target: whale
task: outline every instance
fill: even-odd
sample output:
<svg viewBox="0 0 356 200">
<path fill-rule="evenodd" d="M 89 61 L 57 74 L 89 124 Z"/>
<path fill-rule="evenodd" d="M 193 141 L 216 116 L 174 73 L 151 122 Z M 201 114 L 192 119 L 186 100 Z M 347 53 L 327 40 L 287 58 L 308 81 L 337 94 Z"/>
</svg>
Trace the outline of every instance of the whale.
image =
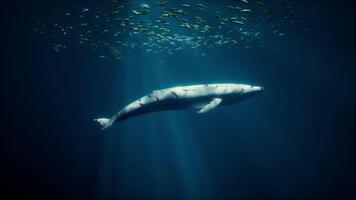
<svg viewBox="0 0 356 200">
<path fill-rule="evenodd" d="M 265 89 L 260 86 L 255 86 L 243 84 L 227 83 L 222 84 L 202 84 L 196 85 L 180 86 L 157 90 L 155 90 L 131 103 L 126 106 L 110 118 L 97 118 L 93 120 L 97 122 L 105 129 L 111 126 L 115 123 L 137 116 L 153 112 L 173 110 L 189 109 L 190 108 L 197 109 L 197 113 L 206 113 L 218 107 L 235 104 L 243 100 L 251 97 L 259 93 Z"/>
</svg>

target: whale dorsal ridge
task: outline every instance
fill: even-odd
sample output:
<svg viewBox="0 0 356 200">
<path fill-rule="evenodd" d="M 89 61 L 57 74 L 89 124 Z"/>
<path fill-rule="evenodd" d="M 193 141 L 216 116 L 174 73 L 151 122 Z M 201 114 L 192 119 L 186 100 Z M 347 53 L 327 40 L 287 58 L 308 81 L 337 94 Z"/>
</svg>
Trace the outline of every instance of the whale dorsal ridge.
<svg viewBox="0 0 356 200">
<path fill-rule="evenodd" d="M 213 98 L 212 100 L 201 109 L 197 112 L 200 113 L 204 113 L 209 111 L 213 109 L 219 105 L 222 101 L 222 99 L 220 98 Z"/>
</svg>

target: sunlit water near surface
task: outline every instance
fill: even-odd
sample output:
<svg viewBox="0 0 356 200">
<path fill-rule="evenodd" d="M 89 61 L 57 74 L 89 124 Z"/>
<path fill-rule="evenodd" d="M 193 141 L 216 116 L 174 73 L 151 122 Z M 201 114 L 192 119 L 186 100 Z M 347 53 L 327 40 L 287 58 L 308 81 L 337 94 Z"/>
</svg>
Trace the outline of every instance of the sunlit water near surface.
<svg viewBox="0 0 356 200">
<path fill-rule="evenodd" d="M 123 53 L 125 60 L 115 59 L 110 49 L 99 49 L 95 51 L 69 42 L 64 50 L 56 52 L 51 45 L 56 42 L 32 30 L 38 20 L 46 21 L 53 11 L 60 13 L 71 12 L 85 8 L 94 9 L 91 1 L 56 1 L 52 3 L 37 1 L 1 1 L 1 100 L 1 113 L 2 151 L 5 155 L 1 160 L 5 193 L 14 197 L 42 199 L 190 199 L 345 199 L 351 195 L 354 184 L 352 144 L 355 116 L 355 8 L 351 1 L 293 1 L 300 9 L 310 10 L 300 20 L 301 28 L 285 27 L 285 36 L 263 35 L 249 47 L 239 47 L 187 48 L 170 54 L 166 51 L 148 54 L 144 48 L 131 48 Z M 92 119 L 99 117 L 110 117 L 126 105 L 153 90 L 182 85 L 231 82 L 263 86 L 265 91 L 236 105 L 217 108 L 205 114 L 197 114 L 195 110 L 159 112 L 140 116 L 119 123 L 104 131 Z M 232 1 L 219 1 L 216 6 L 226 7 Z M 120 35 L 120 41 L 131 40 L 129 34 Z M 132 38 L 139 44 L 143 38 Z M 137 1 L 136 5 L 151 2 Z M 125 11 L 131 15 L 131 7 Z"/>
</svg>

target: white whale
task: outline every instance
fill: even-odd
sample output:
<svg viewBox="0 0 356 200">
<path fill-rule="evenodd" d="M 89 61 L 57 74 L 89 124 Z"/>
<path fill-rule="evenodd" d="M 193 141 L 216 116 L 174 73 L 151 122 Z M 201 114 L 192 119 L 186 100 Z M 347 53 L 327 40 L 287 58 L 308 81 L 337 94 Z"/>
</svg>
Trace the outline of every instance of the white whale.
<svg viewBox="0 0 356 200">
<path fill-rule="evenodd" d="M 263 87 L 257 86 L 253 86 L 242 84 L 206 84 L 204 85 L 199 85 L 181 86 L 158 90 L 153 91 L 149 94 L 140 98 L 126 106 L 111 118 L 110 119 L 104 118 L 98 118 L 93 120 L 98 122 L 103 126 L 102 129 L 105 129 L 117 122 L 119 122 L 132 117 L 148 113 L 167 110 L 174 110 L 192 108 L 197 108 L 199 113 L 204 113 L 210 111 L 218 106 L 235 104 L 242 100 L 255 95 L 263 90 Z"/>
</svg>

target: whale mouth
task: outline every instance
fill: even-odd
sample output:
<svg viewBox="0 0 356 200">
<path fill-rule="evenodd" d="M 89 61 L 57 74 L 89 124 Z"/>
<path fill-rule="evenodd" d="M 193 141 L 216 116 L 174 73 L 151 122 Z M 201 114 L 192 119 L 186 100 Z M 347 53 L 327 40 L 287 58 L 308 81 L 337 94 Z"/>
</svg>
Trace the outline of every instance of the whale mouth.
<svg viewBox="0 0 356 200">
<path fill-rule="evenodd" d="M 253 86 L 250 91 L 253 92 L 260 92 L 264 90 L 264 87 L 260 86 Z"/>
<path fill-rule="evenodd" d="M 264 92 L 264 87 L 258 86 L 253 86 L 249 89 L 244 91 L 245 94 L 249 96 L 253 96 L 257 94 L 262 92 L 263 90 Z"/>
</svg>

